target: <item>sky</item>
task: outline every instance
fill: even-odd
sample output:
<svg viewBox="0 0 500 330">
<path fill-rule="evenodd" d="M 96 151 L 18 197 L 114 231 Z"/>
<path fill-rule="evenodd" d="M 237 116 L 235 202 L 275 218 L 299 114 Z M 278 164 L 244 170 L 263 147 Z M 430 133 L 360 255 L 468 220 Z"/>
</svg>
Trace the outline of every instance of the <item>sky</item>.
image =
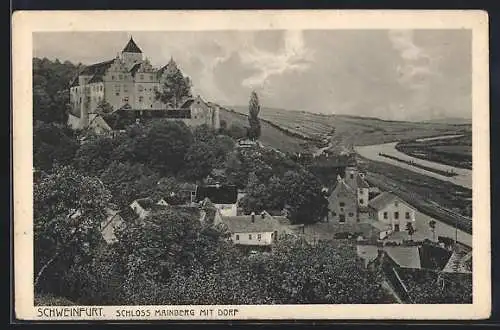
<svg viewBox="0 0 500 330">
<path fill-rule="evenodd" d="M 257 91 L 262 107 L 268 107 L 333 114 L 346 114 L 396 120 L 428 120 L 446 118 L 472 118 L 472 83 L 471 32 L 466 30 L 281 30 L 235 31 L 118 32 L 53 32 L 35 33 L 33 39 L 33 56 L 85 64 L 90 64 L 114 58 L 123 48 L 131 35 L 154 66 L 161 67 L 173 57 L 181 69 L 193 82 L 193 92 L 208 100 L 227 106 L 248 104 L 251 90 Z"/>
</svg>

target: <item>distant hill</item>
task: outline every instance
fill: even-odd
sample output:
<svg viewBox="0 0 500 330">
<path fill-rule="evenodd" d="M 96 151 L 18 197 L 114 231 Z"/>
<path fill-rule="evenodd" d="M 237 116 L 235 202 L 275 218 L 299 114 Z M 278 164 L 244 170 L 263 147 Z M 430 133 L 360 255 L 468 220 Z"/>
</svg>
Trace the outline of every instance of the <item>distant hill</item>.
<svg viewBox="0 0 500 330">
<path fill-rule="evenodd" d="M 259 116 L 264 122 L 262 139 L 268 138 L 265 131 L 273 127 L 275 134 L 277 129 L 281 131 L 280 136 L 288 136 L 280 144 L 288 144 L 288 139 L 292 137 L 295 144 L 299 140 L 309 141 L 309 145 L 315 144 L 311 141 L 321 141 L 325 139 L 332 141 L 334 146 L 350 147 L 354 145 L 366 145 L 393 142 L 405 139 L 410 139 L 440 135 L 461 133 L 465 130 L 470 130 L 466 127 L 456 126 L 447 122 L 414 122 L 383 120 L 378 118 L 343 115 L 330 115 L 300 111 L 262 107 Z M 239 115 L 247 125 L 246 115 L 248 111 L 248 106 L 227 106 L 228 112 L 234 116 Z"/>
<path fill-rule="evenodd" d="M 461 125 L 472 125 L 472 119 L 468 118 L 438 118 L 440 119 L 436 119 L 424 121 L 424 123 L 438 123 L 442 124 Z"/>
</svg>

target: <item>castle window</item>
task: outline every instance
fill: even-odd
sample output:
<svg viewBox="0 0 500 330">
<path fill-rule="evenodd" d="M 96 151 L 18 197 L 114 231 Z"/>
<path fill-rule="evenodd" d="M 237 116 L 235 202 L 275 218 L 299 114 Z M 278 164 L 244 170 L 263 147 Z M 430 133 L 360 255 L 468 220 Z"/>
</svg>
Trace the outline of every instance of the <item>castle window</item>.
<svg viewBox="0 0 500 330">
<path fill-rule="evenodd" d="M 261 234 L 258 234 L 257 237 L 257 238 L 260 242 L 261 238 Z"/>
<path fill-rule="evenodd" d="M 252 236 L 253 235 L 249 234 L 249 240 L 252 240 Z"/>
<path fill-rule="evenodd" d="M 388 213 L 386 212 L 383 213 L 383 218 L 386 219 L 388 219 Z"/>
<path fill-rule="evenodd" d="M 394 217 L 395 219 L 399 219 L 399 212 L 394 212 Z"/>
<path fill-rule="evenodd" d="M 139 96 L 138 100 L 139 102 L 143 102 L 143 96 Z"/>
<path fill-rule="evenodd" d="M 345 205 L 345 203 L 344 202 L 340 202 L 339 205 L 340 207 L 344 207 Z"/>
<path fill-rule="evenodd" d="M 359 202 L 360 204 L 364 204 L 364 199 L 360 199 Z"/>
<path fill-rule="evenodd" d="M 236 237 L 236 240 L 239 240 L 239 235 L 234 236 Z"/>
</svg>

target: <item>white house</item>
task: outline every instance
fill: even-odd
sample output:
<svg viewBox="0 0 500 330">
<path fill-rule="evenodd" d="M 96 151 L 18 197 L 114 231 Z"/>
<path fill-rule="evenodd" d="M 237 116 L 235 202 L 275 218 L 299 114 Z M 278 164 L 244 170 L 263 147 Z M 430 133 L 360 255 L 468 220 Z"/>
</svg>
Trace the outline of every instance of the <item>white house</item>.
<svg viewBox="0 0 500 330">
<path fill-rule="evenodd" d="M 279 239 L 282 234 L 286 232 L 280 224 L 279 220 L 273 217 L 268 212 L 263 212 L 260 214 L 251 213 L 251 215 L 229 216 L 224 216 L 214 219 L 214 224 L 218 225 L 216 222 L 221 221 L 222 225 L 226 227 L 231 236 L 230 236 L 233 243 L 238 245 L 257 246 L 269 246 Z"/>
<path fill-rule="evenodd" d="M 371 218 L 376 220 L 385 225 L 393 232 L 397 232 L 406 230 L 406 224 L 409 222 L 414 223 L 415 219 L 416 209 L 391 192 L 384 192 L 369 201 L 370 214 Z"/>
<path fill-rule="evenodd" d="M 152 209 L 157 208 L 162 208 L 165 206 L 160 203 L 154 203 L 153 199 L 147 198 L 140 198 L 142 199 L 137 199 L 133 201 L 130 205 L 132 209 L 138 216 L 141 220 L 146 218 L 151 212 Z"/>
</svg>

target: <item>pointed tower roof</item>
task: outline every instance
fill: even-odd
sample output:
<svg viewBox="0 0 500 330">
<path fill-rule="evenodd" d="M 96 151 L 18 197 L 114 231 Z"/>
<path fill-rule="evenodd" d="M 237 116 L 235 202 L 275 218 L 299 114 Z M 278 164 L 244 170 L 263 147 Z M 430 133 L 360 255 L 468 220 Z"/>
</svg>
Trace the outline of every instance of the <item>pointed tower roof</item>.
<svg viewBox="0 0 500 330">
<path fill-rule="evenodd" d="M 141 49 L 140 49 L 134 41 L 132 37 L 131 37 L 129 41 L 123 50 L 122 53 L 126 52 L 129 53 L 142 53 Z"/>
</svg>

